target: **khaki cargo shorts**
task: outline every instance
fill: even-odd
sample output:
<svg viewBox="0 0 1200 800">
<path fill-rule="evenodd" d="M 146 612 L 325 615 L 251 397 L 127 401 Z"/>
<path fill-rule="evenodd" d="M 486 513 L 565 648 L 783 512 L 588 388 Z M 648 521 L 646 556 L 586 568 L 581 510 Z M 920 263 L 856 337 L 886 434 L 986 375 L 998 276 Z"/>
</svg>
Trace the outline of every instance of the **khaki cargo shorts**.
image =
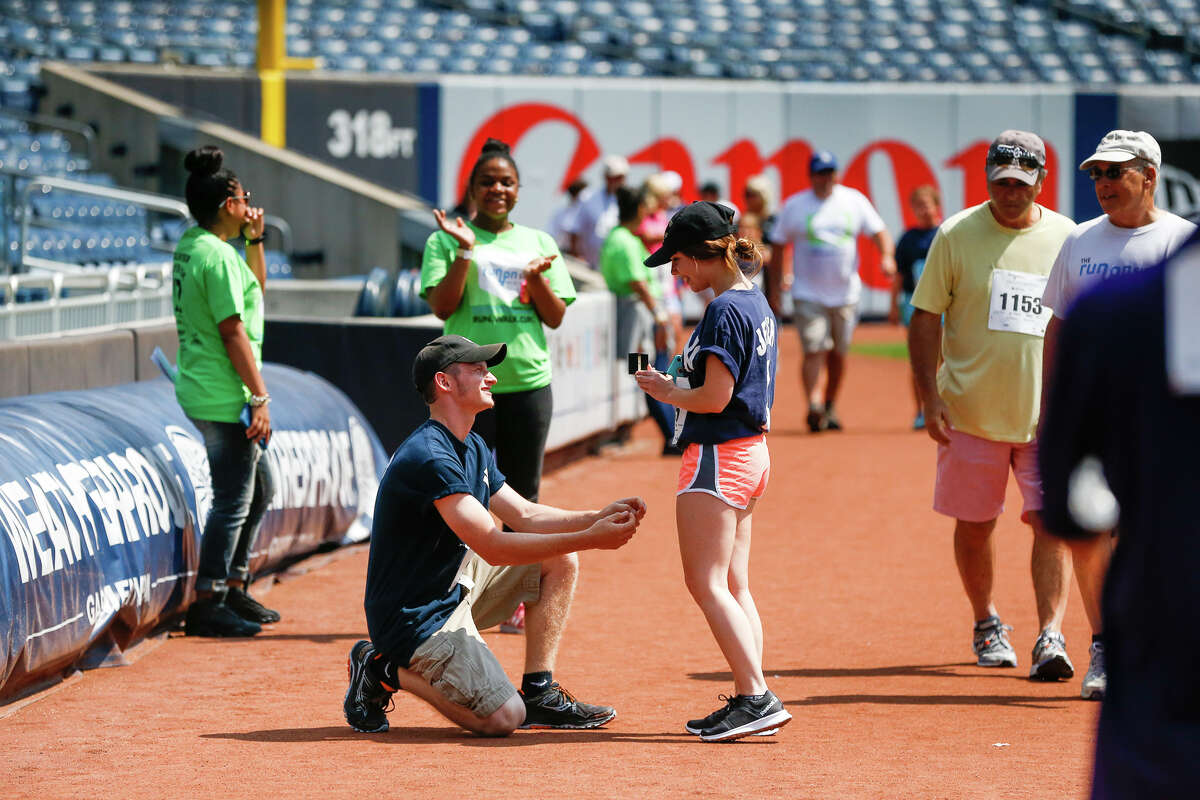
<svg viewBox="0 0 1200 800">
<path fill-rule="evenodd" d="M 441 628 L 415 650 L 408 668 L 423 677 L 448 700 L 467 709 L 480 718 L 490 716 L 518 691 L 509 680 L 500 664 L 478 632 L 506 621 L 521 602 L 535 602 L 540 596 L 541 564 L 496 567 L 488 564 L 476 554 L 472 554 L 461 579 L 467 590 L 462 601 Z"/>
<path fill-rule="evenodd" d="M 851 342 L 858 320 L 858 304 L 839 306 L 826 306 L 809 300 L 793 299 L 794 316 L 804 353 L 814 353 L 832 350 L 843 355 L 849 352 Z"/>
</svg>

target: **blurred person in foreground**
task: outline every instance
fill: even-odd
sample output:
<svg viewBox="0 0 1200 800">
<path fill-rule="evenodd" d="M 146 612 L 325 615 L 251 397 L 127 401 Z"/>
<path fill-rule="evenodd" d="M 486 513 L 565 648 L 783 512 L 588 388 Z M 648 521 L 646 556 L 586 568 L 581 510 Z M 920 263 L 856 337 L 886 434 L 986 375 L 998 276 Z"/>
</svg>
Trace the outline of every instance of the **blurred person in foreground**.
<svg viewBox="0 0 1200 800">
<path fill-rule="evenodd" d="M 870 236 L 880 251 L 883 274 L 890 277 L 895 271 L 893 245 L 883 220 L 863 193 L 841 184 L 838 161 L 830 151 L 817 151 L 809 161 L 811 188 L 787 198 L 767 236 L 775 246 L 771 270 L 782 276 L 784 244 L 789 243 L 793 246 L 793 280 L 791 288 L 795 317 L 803 352 L 799 376 L 809 408 L 806 420 L 811 433 L 843 428 L 834 406 L 846 371 L 846 359 L 857 322 L 862 283 L 858 273 L 859 263 L 857 238 L 861 233 Z M 823 398 L 818 384 L 823 367 L 827 372 Z M 777 313 L 780 307 L 778 295 L 768 297 Z M 773 295 L 780 289 L 773 280 L 770 288 Z"/>
<path fill-rule="evenodd" d="M 643 262 L 650 254 L 635 232 L 643 221 L 650 198 L 628 187 L 620 187 L 617 191 L 619 223 L 607 237 L 600 253 L 600 268 L 607 285 L 616 299 L 616 343 L 615 354 L 619 362 L 625 363 L 627 354 L 652 346 L 656 370 L 661 362 L 663 371 L 667 368 L 669 327 L 670 319 L 661 299 L 661 290 L 657 278 Z M 671 408 L 646 394 L 648 409 L 664 438 L 662 455 L 677 455 L 681 452 L 672 443 L 674 428 L 674 417 Z"/>
<path fill-rule="evenodd" d="M 619 500 L 598 511 L 569 511 L 528 501 L 510 486 L 484 441 L 472 429 L 476 414 L 493 406 L 492 387 L 498 382 L 489 370 L 505 360 L 507 344 L 479 345 L 459 335 L 434 339 L 419 352 L 412 365 L 412 382 L 429 407 L 429 418 L 397 448 L 380 483 L 374 513 L 364 601 L 370 639 L 355 642 L 348 659 L 349 684 L 342 709 L 349 726 L 366 734 L 388 731 L 387 709 L 395 691 L 410 691 L 457 725 L 482 736 L 506 736 L 518 727 L 582 729 L 602 726 L 617 716 L 614 708 L 579 702 L 552 677 L 578 574 L 577 550 L 618 548 L 630 541 L 647 509 L 640 497 Z M 478 632 L 507 618 L 520 603 L 526 604 L 525 670 L 519 692 Z M 493 513 L 513 530 L 498 530 Z"/>
<path fill-rule="evenodd" d="M 212 145 L 188 152 L 183 164 L 189 173 L 185 189 L 186 202 L 197 224 L 184 233 L 174 252 L 172 296 L 179 343 L 175 394 L 182 409 L 203 436 L 211 475 L 212 505 L 204 525 L 196 581 L 197 600 L 188 608 L 185 624 L 186 635 L 215 636 L 251 636 L 260 632 L 262 624 L 279 621 L 280 614 L 263 606 L 249 594 L 249 558 L 262 518 L 275 492 L 274 472 L 263 450 L 271 438 L 270 395 L 262 375 L 263 303 L 266 275 L 263 245 L 265 239 L 263 209 L 250 205 L 250 193 L 223 164 L 223 152 Z M 246 259 L 229 243 L 240 238 L 246 242 Z"/>
<path fill-rule="evenodd" d="M 1154 198 L 1161 166 L 1161 149 L 1149 132 L 1114 130 L 1104 136 L 1093 153 L 1079 165 L 1094 182 L 1097 199 L 1104 214 L 1079 225 L 1066 239 L 1053 266 L 1042 302 L 1054 312 L 1047 326 L 1043 354 L 1043 399 L 1047 396 L 1053 375 L 1059 333 L 1076 300 L 1089 288 L 1101 282 L 1146 269 L 1164 260 L 1195 232 L 1197 225 L 1155 206 Z M 1105 641 L 1101 615 L 1101 596 L 1114 542 L 1111 535 L 1070 540 L 1074 571 L 1093 636 L 1089 651 L 1089 667 L 1080 686 L 1083 699 L 1102 699 L 1106 688 Z"/>
<path fill-rule="evenodd" d="M 940 195 L 934 186 L 922 185 L 913 190 L 909 198 L 910 207 L 916 222 L 915 226 L 905 231 L 897 244 L 895 254 L 897 273 L 893 283 L 892 302 L 888 320 L 893 324 L 901 321 L 907 329 L 910 324 L 913 312 L 911 302 L 912 294 L 924 268 L 926 257 L 942 218 Z M 914 430 L 923 430 L 926 424 L 917 383 L 913 375 L 912 384 L 916 412 L 912 426 Z"/>
<path fill-rule="evenodd" d="M 1036 430 L 1040 397 L 1042 338 L 1048 314 L 1042 310 L 1040 299 L 1056 253 L 1075 226 L 1070 219 L 1036 203 L 1046 178 L 1046 152 L 1043 140 L 1029 131 L 1002 131 L 988 148 L 985 165 L 990 200 L 947 218 L 936 233 L 911 302 L 914 308 L 908 335 L 909 350 L 925 413 L 927 433 L 938 444 L 933 510 L 955 519 L 953 543 L 956 565 L 974 617 L 973 650 L 981 667 L 1017 667 L 1018 660 L 993 599 L 996 521 L 1003 510 L 1010 469 L 1016 479 L 1023 501 L 1021 520 L 1032 527 L 1031 572 L 1040 630 L 1034 645 L 1030 679 L 1062 680 L 1074 675 L 1061 630 L 1068 599 L 1071 557 L 1065 544 L 1046 532 L 1041 520 L 1042 494 L 1037 464 Z"/>
<path fill-rule="evenodd" d="M 1040 462 L 1045 494 L 1044 513 L 1048 529 L 1073 541 L 1108 541 L 1113 524 L 1120 533 L 1103 588 L 1102 613 L 1107 680 L 1099 717 L 1091 796 L 1096 800 L 1143 797 L 1158 800 L 1184 800 L 1196 797 L 1200 738 L 1200 642 L 1189 633 L 1200 612 L 1200 517 L 1197 500 L 1200 470 L 1200 238 L 1195 233 L 1176 254 L 1158 265 L 1102 282 L 1081 296 L 1061 323 L 1041 433 Z"/>
<path fill-rule="evenodd" d="M 733 674 L 734 692 L 720 709 L 685 723 L 685 729 L 707 743 L 768 734 L 789 722 L 792 716 L 768 687 L 762 670 L 764 631 L 748 581 L 753 512 L 769 481 L 770 459 L 767 442 L 778 355 L 775 318 L 762 293 L 749 280 L 761 266 L 761 257 L 753 241 L 737 237 L 732 210 L 723 204 L 700 201 L 686 207 L 673 217 L 661 247 L 645 261 L 646 267 L 669 266 L 694 291 L 710 289 L 715 295 L 684 349 L 680 377 L 676 380 L 653 369 L 636 372 L 637 383 L 646 393 L 677 408 L 676 443 L 685 446 L 677 487 L 676 522 L 685 581 Z"/>
</svg>

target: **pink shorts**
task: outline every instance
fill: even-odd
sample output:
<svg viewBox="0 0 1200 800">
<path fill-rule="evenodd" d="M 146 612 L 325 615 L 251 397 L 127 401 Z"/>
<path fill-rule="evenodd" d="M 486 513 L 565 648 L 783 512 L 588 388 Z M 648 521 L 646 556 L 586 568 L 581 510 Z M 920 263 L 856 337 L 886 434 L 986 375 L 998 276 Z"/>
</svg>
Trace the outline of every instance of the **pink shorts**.
<svg viewBox="0 0 1200 800">
<path fill-rule="evenodd" d="M 998 518 L 1003 510 L 1010 467 L 1017 481 L 1023 500 L 1021 520 L 1028 523 L 1030 513 L 1042 509 L 1042 486 L 1037 461 L 1037 440 L 1022 444 L 999 442 L 956 431 L 950 431 L 951 444 L 938 446 L 937 474 L 933 507 L 935 511 L 965 522 L 985 522 Z"/>
<path fill-rule="evenodd" d="M 683 454 L 677 490 L 677 496 L 686 492 L 702 492 L 711 494 L 729 505 L 744 510 L 751 500 L 764 494 L 770 476 L 770 457 L 764 434 L 715 444 L 689 444 Z"/>
</svg>

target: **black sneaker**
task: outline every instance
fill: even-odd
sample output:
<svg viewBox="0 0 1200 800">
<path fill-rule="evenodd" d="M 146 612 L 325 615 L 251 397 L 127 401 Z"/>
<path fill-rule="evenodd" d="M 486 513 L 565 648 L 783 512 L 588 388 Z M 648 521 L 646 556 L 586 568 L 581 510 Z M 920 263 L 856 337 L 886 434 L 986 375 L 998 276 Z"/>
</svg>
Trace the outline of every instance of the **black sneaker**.
<svg viewBox="0 0 1200 800">
<path fill-rule="evenodd" d="M 188 609 L 185 621 L 185 634 L 189 636 L 224 637 L 246 637 L 253 636 L 261 632 L 261 626 L 255 622 L 244 619 L 232 610 L 228 605 L 210 598 L 195 601 Z"/>
<path fill-rule="evenodd" d="M 521 728 L 589 729 L 601 726 L 615 718 L 617 712 L 612 707 L 596 705 L 579 702 L 557 682 L 553 682 L 545 689 L 536 695 L 530 696 L 520 693 L 526 707 L 526 718 Z"/>
<path fill-rule="evenodd" d="M 832 431 L 842 431 L 843 427 L 833 408 L 832 404 L 826 406 L 823 419 L 824 429 Z"/>
<path fill-rule="evenodd" d="M 393 693 L 384 688 L 371 674 L 367 665 L 376 652 L 368 640 L 359 640 L 351 649 L 347 663 L 349 684 L 344 700 L 344 717 L 351 727 L 360 732 L 369 733 L 385 732 L 390 728 L 386 713 L 390 708 L 390 703 Z"/>
<path fill-rule="evenodd" d="M 701 732 L 700 739 L 707 742 L 727 741 L 758 734 L 781 727 L 790 721 L 791 717 L 776 696 L 769 690 L 756 698 L 744 695 L 740 695 L 734 698 L 729 711 L 719 722 Z"/>
<path fill-rule="evenodd" d="M 735 698 L 721 694 L 717 697 L 724 702 L 724 706 L 702 718 L 690 720 L 685 724 L 685 729 L 689 734 L 700 735 L 704 730 L 712 727 L 723 720 L 733 709 Z"/>
<path fill-rule="evenodd" d="M 810 406 L 806 419 L 807 424 L 811 433 L 818 433 L 826 429 L 826 417 L 823 409 L 815 406 Z"/>
<path fill-rule="evenodd" d="M 240 588 L 229 588 L 225 603 L 236 613 L 244 619 L 255 623 L 264 624 L 279 622 L 282 616 L 276 611 L 265 607 L 245 590 Z"/>
</svg>

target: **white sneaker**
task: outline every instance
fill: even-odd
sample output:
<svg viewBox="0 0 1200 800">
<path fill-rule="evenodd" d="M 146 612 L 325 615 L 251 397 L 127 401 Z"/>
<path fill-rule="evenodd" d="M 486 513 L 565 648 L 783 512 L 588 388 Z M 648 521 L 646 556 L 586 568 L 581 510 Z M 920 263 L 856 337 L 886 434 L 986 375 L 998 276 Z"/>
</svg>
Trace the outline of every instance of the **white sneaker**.
<svg viewBox="0 0 1200 800">
<path fill-rule="evenodd" d="M 1089 648 L 1090 658 L 1089 667 L 1082 682 L 1080 695 L 1084 699 L 1102 700 L 1106 692 L 1107 682 L 1105 658 L 1103 644 L 1099 642 L 1093 642 Z"/>
</svg>

